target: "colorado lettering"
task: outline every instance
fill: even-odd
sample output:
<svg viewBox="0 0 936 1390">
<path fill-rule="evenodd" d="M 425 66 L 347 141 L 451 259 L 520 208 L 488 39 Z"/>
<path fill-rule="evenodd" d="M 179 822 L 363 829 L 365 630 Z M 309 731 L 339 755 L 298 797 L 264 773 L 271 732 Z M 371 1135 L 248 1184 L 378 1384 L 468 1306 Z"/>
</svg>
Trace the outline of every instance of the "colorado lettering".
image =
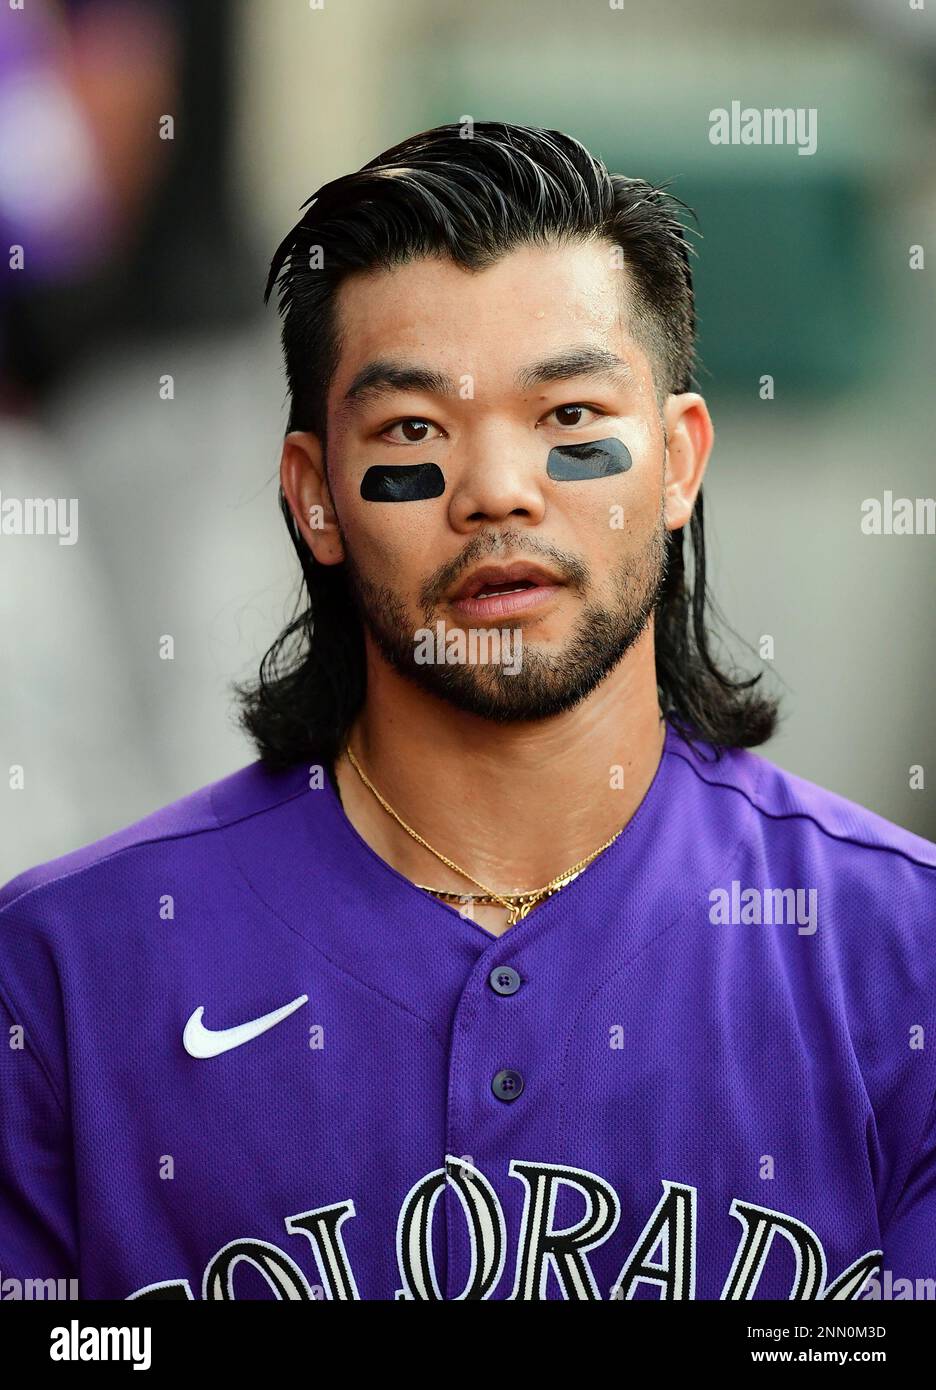
<svg viewBox="0 0 936 1390">
<path fill-rule="evenodd" d="M 508 1174 L 525 1185 L 525 1200 L 509 1299 L 544 1300 L 550 1273 L 554 1274 L 567 1301 L 602 1301 L 589 1264 L 588 1252 L 609 1239 L 619 1224 L 621 1209 L 616 1192 L 600 1175 L 572 1166 L 511 1160 Z M 502 1279 L 507 1257 L 506 1222 L 497 1194 L 485 1175 L 464 1159 L 448 1156 L 445 1166 L 418 1179 L 403 1199 L 397 1222 L 396 1249 L 400 1286 L 393 1292 L 368 1291 L 366 1296 L 407 1301 L 443 1301 L 432 1250 L 433 1219 L 446 1183 L 455 1189 L 464 1215 L 471 1253 L 470 1273 L 454 1301 L 489 1300 Z M 296 1260 L 269 1241 L 242 1237 L 226 1242 L 210 1260 L 203 1274 L 202 1299 L 215 1302 L 236 1299 L 233 1276 L 238 1263 L 247 1262 L 263 1276 L 278 1300 L 313 1301 L 319 1287 L 328 1301 L 361 1300 L 343 1238 L 344 1225 L 356 1215 L 353 1201 L 347 1200 L 284 1218 L 287 1232 L 309 1239 L 318 1273 L 318 1286 L 311 1285 Z M 883 1252 L 875 1249 L 855 1259 L 833 1282 L 827 1282 L 827 1259 L 820 1239 L 810 1227 L 783 1212 L 734 1199 L 728 1212 L 741 1226 L 739 1242 L 719 1298 L 727 1301 L 753 1298 L 776 1237 L 792 1246 L 796 1264 L 789 1300 L 855 1300 L 881 1264 Z M 631 1301 L 642 1283 L 659 1287 L 661 1300 L 692 1300 L 696 1297 L 697 1191 L 693 1186 L 662 1179 L 663 1192 L 606 1296 Z M 557 1195 L 562 1184 L 573 1186 L 585 1199 L 585 1213 L 574 1227 L 557 1231 L 552 1224 Z M 189 1279 L 175 1278 L 148 1285 L 127 1296 L 132 1300 L 194 1299 Z"/>
</svg>

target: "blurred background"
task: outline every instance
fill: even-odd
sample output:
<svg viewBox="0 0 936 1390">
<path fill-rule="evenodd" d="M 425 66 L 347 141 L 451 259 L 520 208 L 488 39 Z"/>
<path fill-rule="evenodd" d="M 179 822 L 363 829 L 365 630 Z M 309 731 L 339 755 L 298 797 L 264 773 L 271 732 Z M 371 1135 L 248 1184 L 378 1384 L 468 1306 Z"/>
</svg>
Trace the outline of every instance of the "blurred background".
<svg viewBox="0 0 936 1390">
<path fill-rule="evenodd" d="M 277 468 L 286 415 L 276 313 L 261 300 L 270 255 L 314 189 L 417 131 L 468 116 L 560 128 L 579 138 L 614 171 L 664 183 L 697 212 L 702 232 L 696 266 L 703 390 L 718 435 L 705 489 L 712 590 L 731 628 L 727 646 L 783 696 L 785 722 L 764 756 L 934 840 L 934 536 L 862 534 L 861 501 L 936 494 L 932 416 L 933 270 L 912 267 L 911 246 L 935 258 L 936 10 L 888 0 L 708 0 L 472 0 L 251 0 L 174 5 L 163 0 L 30 1 L 21 9 L 0 8 L 0 498 L 77 498 L 78 540 L 0 533 L 0 881 L 116 829 L 254 759 L 235 723 L 229 682 L 251 675 L 287 617 L 298 574 L 277 507 Z M 741 106 L 816 108 L 819 148 L 809 157 L 788 146 L 710 144 L 710 110 Z M 163 635 L 174 637 L 174 659 L 159 658 Z M 774 400 L 761 399 L 762 376 L 774 377 Z M 773 638 L 773 659 L 758 660 L 764 636 Z"/>
</svg>

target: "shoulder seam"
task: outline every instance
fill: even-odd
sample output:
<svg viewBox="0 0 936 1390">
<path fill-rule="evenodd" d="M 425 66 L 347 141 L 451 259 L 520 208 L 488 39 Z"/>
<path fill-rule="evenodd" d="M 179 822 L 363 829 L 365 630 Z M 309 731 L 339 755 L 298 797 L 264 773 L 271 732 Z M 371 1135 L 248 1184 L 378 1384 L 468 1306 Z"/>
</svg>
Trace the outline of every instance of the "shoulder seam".
<svg viewBox="0 0 936 1390">
<path fill-rule="evenodd" d="M 699 779 L 709 785 L 715 785 L 735 792 L 741 796 L 761 815 L 772 820 L 804 819 L 810 821 L 826 837 L 836 842 L 850 844 L 858 848 L 896 854 L 918 867 L 936 873 L 936 865 L 928 863 L 897 846 L 870 843 L 850 835 L 838 834 L 819 821 L 813 813 L 803 810 L 784 812 L 774 812 L 757 803 L 745 789 L 730 781 L 715 780 L 702 776 L 689 757 L 674 747 L 673 752 L 684 760 Z"/>
<path fill-rule="evenodd" d="M 0 905 L 0 919 L 10 909 L 21 903 L 33 893 L 46 889 L 88 872 L 123 854 L 152 845 L 193 838 L 197 836 L 219 832 L 227 827 L 277 808 L 305 793 L 307 789 L 303 788 L 276 802 L 232 817 L 222 823 L 218 817 L 214 805 L 213 795 L 209 794 L 208 801 L 216 823 L 174 834 L 167 833 L 140 838 L 119 847 L 90 863 L 62 872 L 54 877 L 32 885 L 7 902 Z"/>
</svg>

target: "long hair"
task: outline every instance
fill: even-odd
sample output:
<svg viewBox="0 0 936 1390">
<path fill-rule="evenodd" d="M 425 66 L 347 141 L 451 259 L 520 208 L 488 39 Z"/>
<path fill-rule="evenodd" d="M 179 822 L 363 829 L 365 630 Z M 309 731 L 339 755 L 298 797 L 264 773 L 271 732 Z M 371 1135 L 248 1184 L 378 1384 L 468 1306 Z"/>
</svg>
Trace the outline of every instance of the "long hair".
<svg viewBox="0 0 936 1390">
<path fill-rule="evenodd" d="M 640 179 L 613 175 L 577 141 L 561 132 L 495 122 L 476 122 L 470 128 L 452 123 L 418 134 L 376 157 L 356 172 L 327 183 L 302 206 L 307 209 L 273 254 L 264 300 L 277 288 L 290 407 L 287 430 L 311 431 L 327 446 L 327 392 L 339 357 L 334 300 L 343 278 L 356 271 L 391 268 L 419 257 L 442 254 L 470 270 L 484 269 L 517 247 L 577 240 L 607 242 L 620 248 L 631 286 L 631 328 L 652 358 L 657 399 L 694 389 L 696 320 L 690 256 L 695 253 L 676 208 L 695 214 L 671 194 Z M 277 769 L 301 760 L 332 763 L 366 695 L 364 632 L 343 565 L 323 566 L 312 557 L 280 488 L 279 504 L 303 574 L 293 617 L 263 658 L 257 681 L 235 687 L 243 726 L 266 764 Z M 654 615 L 657 686 L 663 711 L 683 737 L 707 742 L 715 748 L 755 746 L 769 739 L 777 722 L 777 703 L 754 689 L 761 675 L 746 678 L 720 668 L 711 648 L 710 619 L 716 615 L 706 584 L 703 497 L 700 489 L 690 521 L 691 565 L 687 565 L 684 528 L 667 533 L 664 581 Z"/>
</svg>

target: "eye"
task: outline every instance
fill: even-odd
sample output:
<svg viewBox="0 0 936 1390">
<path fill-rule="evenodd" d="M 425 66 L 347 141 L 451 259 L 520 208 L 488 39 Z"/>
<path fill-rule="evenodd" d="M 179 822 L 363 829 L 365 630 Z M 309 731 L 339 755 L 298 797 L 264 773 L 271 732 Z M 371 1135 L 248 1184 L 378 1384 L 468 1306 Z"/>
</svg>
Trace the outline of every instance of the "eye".
<svg viewBox="0 0 936 1390">
<path fill-rule="evenodd" d="M 406 444 L 424 443 L 431 438 L 441 437 L 441 431 L 434 437 L 427 432 L 431 429 L 439 429 L 429 421 L 420 417 L 404 417 L 386 427 L 380 434 L 381 438 L 395 443 Z M 393 431 L 403 431 L 402 436 L 397 435 L 393 438 Z"/>
<path fill-rule="evenodd" d="M 556 408 L 548 414 L 557 417 L 557 422 L 561 427 L 572 428 L 579 428 L 594 422 L 591 420 L 582 419 L 582 416 L 587 413 L 599 418 L 603 416 L 604 412 L 583 403 L 571 403 Z"/>
</svg>

